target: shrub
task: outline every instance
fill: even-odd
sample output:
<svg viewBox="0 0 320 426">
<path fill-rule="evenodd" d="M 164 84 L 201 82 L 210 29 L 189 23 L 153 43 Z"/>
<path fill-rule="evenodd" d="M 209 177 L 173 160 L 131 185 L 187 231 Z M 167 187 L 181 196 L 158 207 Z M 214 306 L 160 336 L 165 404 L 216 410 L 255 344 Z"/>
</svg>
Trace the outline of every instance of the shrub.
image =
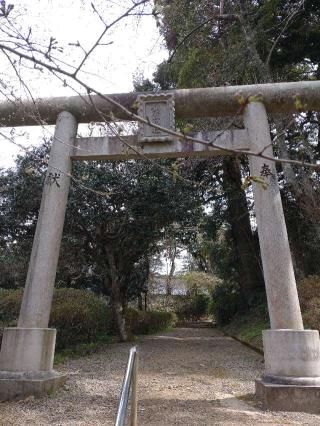
<svg viewBox="0 0 320 426">
<path fill-rule="evenodd" d="M 298 282 L 298 289 L 300 304 L 302 311 L 304 311 L 309 308 L 308 307 L 309 303 L 315 298 L 320 297 L 320 276 L 315 275 L 311 275 L 303 279 Z"/>
<path fill-rule="evenodd" d="M 270 325 L 268 312 L 267 305 L 264 303 L 257 305 L 241 315 L 236 315 L 229 324 L 223 327 L 223 331 L 224 331 L 228 334 L 236 337 L 243 341 L 263 349 L 262 335 L 262 331 L 265 330 L 270 329 Z"/>
<path fill-rule="evenodd" d="M 95 342 L 104 336 L 114 334 L 114 329 L 111 311 L 104 301 L 90 291 L 69 288 L 54 289 L 53 300 L 49 326 L 57 329 L 57 340 L 56 345 L 58 349 L 63 349 L 81 344 Z M 174 314 L 169 312 L 147 311 L 137 311 L 133 309 L 127 309 L 126 314 L 126 321 L 129 332 L 136 334 L 147 334 L 164 330 L 173 325 L 174 321 Z M 0 298 L 0 340 L 2 337 L 2 331 L 3 327 L 12 326 L 16 326 L 18 316 L 22 299 L 23 292 L 20 288 L 19 290 L 9 290 L 1 291 Z"/>
<path fill-rule="evenodd" d="M 192 294 L 193 293 L 203 293 L 204 290 L 209 293 L 222 281 L 214 275 L 203 272 L 193 271 L 184 274 L 180 277 L 187 283 L 188 293 Z"/>
<path fill-rule="evenodd" d="M 157 332 L 162 331 L 174 325 L 175 318 L 174 314 L 170 312 L 160 311 L 138 311 L 131 308 L 127 308 L 125 315 L 126 321 L 126 325 L 128 330 L 135 334 L 148 334 Z"/>
<path fill-rule="evenodd" d="M 12 321 L 16 321 L 19 315 L 22 298 L 23 293 L 23 289 L 16 290 L 1 290 L 0 295 L 0 322 L 7 323 Z"/>
<path fill-rule="evenodd" d="M 55 289 L 54 294 L 49 326 L 57 329 L 57 348 L 59 349 L 75 345 L 79 343 L 87 343 L 96 341 L 102 335 L 110 332 L 112 324 L 110 310 L 100 298 L 88 291 L 69 288 L 65 289 Z M 14 290 L 2 291 L 0 303 L 0 321 L 9 326 L 14 326 L 19 314 L 22 297 L 22 290 Z"/>
<path fill-rule="evenodd" d="M 309 328 L 311 329 L 320 330 L 320 297 L 314 297 L 313 299 L 309 301 L 307 307 L 303 313 L 304 325 Z"/>
<path fill-rule="evenodd" d="M 80 343 L 87 343 L 96 341 L 102 335 L 110 333 L 112 328 L 112 318 L 110 309 L 105 302 L 94 294 L 88 291 L 69 288 L 70 289 L 56 289 L 54 293 L 52 309 L 50 319 L 50 326 L 57 328 L 57 348 L 63 348 Z"/>
<path fill-rule="evenodd" d="M 320 276 L 315 275 L 311 275 L 303 279 L 298 282 L 298 289 L 300 304 L 303 315 L 305 326 L 314 329 L 320 330 Z"/>
<path fill-rule="evenodd" d="M 199 320 L 203 316 L 207 315 L 209 307 L 210 299 L 208 295 L 200 293 L 195 296 L 193 305 L 194 309 L 194 313 L 193 314 L 195 319 Z"/>
<path fill-rule="evenodd" d="M 210 299 L 208 295 L 201 293 L 194 295 L 187 299 L 177 308 L 176 313 L 180 320 L 198 320 L 203 316 L 207 315 L 209 309 Z"/>
<path fill-rule="evenodd" d="M 216 321 L 220 325 L 224 325 L 228 324 L 239 310 L 239 303 L 240 297 L 239 292 L 236 287 L 230 284 L 223 283 L 217 286 L 216 286 L 212 293 L 211 305 L 210 309 Z"/>
</svg>

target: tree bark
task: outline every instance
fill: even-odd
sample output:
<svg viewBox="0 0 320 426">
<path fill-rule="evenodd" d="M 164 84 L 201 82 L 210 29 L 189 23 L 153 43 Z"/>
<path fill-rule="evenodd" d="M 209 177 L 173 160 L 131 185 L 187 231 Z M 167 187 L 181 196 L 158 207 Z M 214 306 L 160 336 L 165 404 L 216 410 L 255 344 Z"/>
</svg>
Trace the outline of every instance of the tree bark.
<svg viewBox="0 0 320 426">
<path fill-rule="evenodd" d="M 229 222 L 231 226 L 231 230 L 236 249 L 240 263 L 239 264 L 240 285 L 247 304 L 250 304 L 250 300 L 256 291 L 262 290 L 264 282 L 261 263 L 257 241 L 254 237 L 252 232 L 248 207 L 245 193 L 242 187 L 240 168 L 235 158 L 230 157 L 223 160 L 223 170 L 224 176 L 223 185 L 226 192 L 227 198 Z"/>
<path fill-rule="evenodd" d="M 166 296 L 171 296 L 172 292 L 172 280 L 174 275 L 175 269 L 175 261 L 177 253 L 177 247 L 175 239 L 174 238 L 169 241 L 168 252 L 168 256 L 170 263 L 170 269 L 169 273 L 166 278 Z"/>
<path fill-rule="evenodd" d="M 144 307 L 145 311 L 147 311 L 148 305 L 148 299 L 147 295 L 148 293 L 149 292 L 145 291 L 144 296 Z"/>
<path fill-rule="evenodd" d="M 111 285 L 111 297 L 113 316 L 117 329 L 120 341 L 123 342 L 127 341 L 127 335 L 125 327 L 125 320 L 123 314 L 123 310 L 121 301 L 120 290 L 120 283 L 118 279 L 113 279 Z"/>
<path fill-rule="evenodd" d="M 110 277 L 111 281 L 111 303 L 112 307 L 113 319 L 117 329 L 120 341 L 122 342 L 127 341 L 127 335 L 125 325 L 125 319 L 123 313 L 123 307 L 121 295 L 121 281 L 119 277 L 114 256 L 112 252 L 105 245 L 105 251 L 108 258 L 109 270 Z"/>
<path fill-rule="evenodd" d="M 138 308 L 141 312 L 143 309 L 143 303 L 142 298 L 142 294 L 141 292 L 138 296 Z"/>
</svg>

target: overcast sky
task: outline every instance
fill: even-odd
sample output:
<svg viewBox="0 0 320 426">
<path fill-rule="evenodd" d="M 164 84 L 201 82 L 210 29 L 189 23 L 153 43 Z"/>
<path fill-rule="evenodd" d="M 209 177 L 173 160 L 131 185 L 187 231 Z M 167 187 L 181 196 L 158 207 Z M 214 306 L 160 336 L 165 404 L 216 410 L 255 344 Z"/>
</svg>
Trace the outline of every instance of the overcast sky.
<svg viewBox="0 0 320 426">
<path fill-rule="evenodd" d="M 109 32 L 102 41 L 108 45 L 97 48 L 86 64 L 81 78 L 97 89 L 105 93 L 127 92 L 132 90 L 133 76 L 141 71 L 146 77 L 151 77 L 156 67 L 167 55 L 157 28 L 155 20 L 152 16 L 126 18 Z M 32 27 L 32 37 L 36 40 L 45 44 L 52 37 L 56 38 L 59 47 L 63 48 L 63 53 L 55 52 L 59 59 L 76 66 L 83 54 L 80 48 L 69 45 L 79 41 L 84 49 L 88 50 L 104 28 L 102 23 L 91 7 L 91 1 L 83 0 L 10 0 L 14 5 L 14 9 L 11 15 L 14 19 L 17 26 L 27 35 L 28 27 Z M 47 73 L 40 73 L 33 70 L 23 70 L 22 75 L 34 97 L 45 97 L 70 95 L 74 94 L 69 88 L 63 87 L 62 83 Z M 105 22 L 109 23 L 122 14 L 132 4 L 131 0 L 97 0 L 92 1 Z M 27 95 L 24 88 L 17 80 L 9 63 L 2 57 L 0 63 L 0 78 L 9 82 L 14 82 L 15 95 L 25 98 Z M 0 167 L 11 167 L 14 163 L 14 159 L 19 149 L 0 137 Z M 19 132 L 24 135 L 17 140 L 26 147 L 39 140 L 39 132 L 29 128 L 20 128 Z M 49 136 L 53 128 L 40 131 Z M 152 11 L 150 6 L 145 12 Z"/>
</svg>

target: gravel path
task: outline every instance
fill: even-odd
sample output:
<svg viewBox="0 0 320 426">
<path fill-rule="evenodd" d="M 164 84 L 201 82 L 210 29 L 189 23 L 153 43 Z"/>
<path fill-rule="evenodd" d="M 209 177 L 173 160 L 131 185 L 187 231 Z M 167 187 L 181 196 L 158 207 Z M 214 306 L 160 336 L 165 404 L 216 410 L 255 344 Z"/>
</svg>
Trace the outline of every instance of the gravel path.
<svg viewBox="0 0 320 426">
<path fill-rule="evenodd" d="M 212 329 L 188 329 L 182 328 L 166 334 L 146 337 L 138 341 L 140 355 L 139 378 L 139 425 L 169 426 L 173 425 L 196 426 L 215 425 L 320 425 L 320 416 L 297 413 L 274 413 L 262 411 L 254 396 L 254 380 L 263 372 L 263 357 L 250 349 Z M 106 346 L 98 353 L 91 356 L 72 360 L 63 365 L 59 370 L 68 373 L 70 378 L 65 388 L 50 396 L 38 399 L 28 398 L 23 401 L 0 404 L 0 425 L 27 425 L 44 426 L 48 425 L 79 426 L 112 425 L 113 423 L 129 349 L 132 344 L 113 344 Z"/>
</svg>

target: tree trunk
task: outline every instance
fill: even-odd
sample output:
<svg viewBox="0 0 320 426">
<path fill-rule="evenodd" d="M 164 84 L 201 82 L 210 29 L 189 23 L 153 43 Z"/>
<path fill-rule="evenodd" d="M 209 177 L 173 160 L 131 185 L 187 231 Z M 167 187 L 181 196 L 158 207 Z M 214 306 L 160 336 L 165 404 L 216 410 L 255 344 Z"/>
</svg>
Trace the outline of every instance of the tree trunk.
<svg viewBox="0 0 320 426">
<path fill-rule="evenodd" d="M 143 309 L 143 304 L 142 297 L 142 293 L 139 293 L 138 298 L 138 308 L 141 312 Z"/>
<path fill-rule="evenodd" d="M 113 319 L 117 329 L 120 341 L 123 342 L 127 340 L 127 335 L 125 325 L 125 319 L 123 313 L 123 301 L 121 297 L 121 282 L 119 278 L 115 260 L 114 255 L 108 248 L 108 246 L 105 246 L 105 251 L 108 259 L 110 279 L 111 279 L 111 303 L 112 307 Z"/>
<path fill-rule="evenodd" d="M 147 296 L 147 290 L 144 294 L 144 308 L 146 312 L 148 307 Z"/>
<path fill-rule="evenodd" d="M 174 238 L 169 241 L 168 250 L 168 256 L 170 264 L 170 269 L 169 273 L 166 278 L 166 296 L 171 296 L 172 292 L 172 280 L 174 275 L 175 269 L 175 261 L 177 253 L 177 247 L 175 239 Z"/>
<path fill-rule="evenodd" d="M 118 279 L 113 279 L 111 285 L 111 298 L 113 315 L 114 321 L 116 325 L 119 336 L 119 338 L 121 342 L 127 341 L 127 335 L 125 327 L 125 320 L 123 314 L 123 310 L 121 301 L 120 290 L 120 283 Z"/>
<path fill-rule="evenodd" d="M 247 304 L 250 304 L 250 300 L 256 291 L 262 289 L 264 283 L 258 245 L 254 237 L 251 229 L 249 212 L 245 193 L 242 187 L 240 168 L 235 158 L 231 157 L 226 157 L 223 162 L 223 172 L 224 174 L 223 185 L 226 192 L 228 208 L 228 216 L 232 234 L 239 260 L 238 268 L 239 272 L 241 289 Z"/>
</svg>

